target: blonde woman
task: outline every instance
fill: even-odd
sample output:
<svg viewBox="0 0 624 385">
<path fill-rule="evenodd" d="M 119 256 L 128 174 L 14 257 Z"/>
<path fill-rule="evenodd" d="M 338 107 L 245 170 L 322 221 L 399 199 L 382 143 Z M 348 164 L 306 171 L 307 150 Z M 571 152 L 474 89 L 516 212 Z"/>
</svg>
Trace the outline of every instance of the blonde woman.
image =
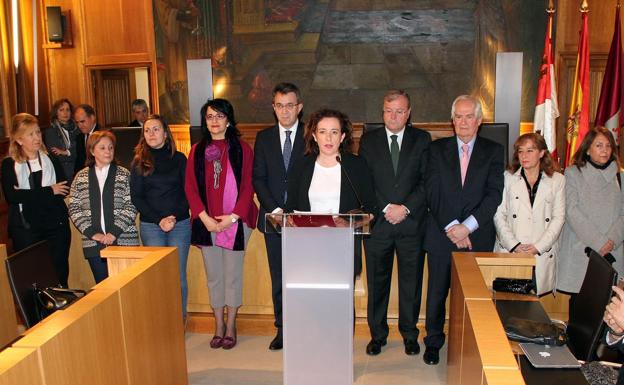
<svg viewBox="0 0 624 385">
<path fill-rule="evenodd" d="M 13 251 L 18 251 L 42 240 L 48 240 L 55 268 L 61 285 L 66 287 L 69 273 L 68 257 L 71 238 L 67 208 L 63 200 L 69 191 L 62 166 L 55 157 L 48 156 L 42 138 L 42 134 L 37 119 L 30 114 L 21 113 L 14 116 L 9 134 L 9 156 L 2 161 L 1 181 L 3 193 L 9 206 L 8 233 L 13 242 Z"/>
</svg>

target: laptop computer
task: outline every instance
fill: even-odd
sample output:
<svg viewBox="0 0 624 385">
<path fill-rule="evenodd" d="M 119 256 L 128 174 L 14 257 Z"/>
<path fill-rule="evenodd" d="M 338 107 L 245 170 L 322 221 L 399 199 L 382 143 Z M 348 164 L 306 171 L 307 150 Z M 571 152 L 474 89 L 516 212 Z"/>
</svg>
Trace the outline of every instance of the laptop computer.
<svg viewBox="0 0 624 385">
<path fill-rule="evenodd" d="M 580 368 L 581 365 L 571 352 L 567 346 L 540 345 L 531 343 L 520 343 L 519 345 L 532 365 L 536 368 Z"/>
</svg>

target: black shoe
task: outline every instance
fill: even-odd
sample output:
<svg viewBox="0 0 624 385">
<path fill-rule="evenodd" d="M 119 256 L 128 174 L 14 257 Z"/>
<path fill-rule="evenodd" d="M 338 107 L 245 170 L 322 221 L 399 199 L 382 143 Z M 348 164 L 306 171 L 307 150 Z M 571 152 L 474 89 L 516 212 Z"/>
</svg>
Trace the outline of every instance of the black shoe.
<svg viewBox="0 0 624 385">
<path fill-rule="evenodd" d="M 405 353 L 408 355 L 416 355 L 420 353 L 420 347 L 418 341 L 415 339 L 404 339 Z"/>
<path fill-rule="evenodd" d="M 275 351 L 276 350 L 281 350 L 283 347 L 283 340 L 282 333 L 280 333 L 278 332 L 276 336 L 271 342 L 269 346 L 269 350 Z"/>
<path fill-rule="evenodd" d="M 366 348 L 366 353 L 369 355 L 377 355 L 381 353 L 381 347 L 386 345 L 387 341 L 386 340 L 380 341 L 372 339 L 368 344 Z"/>
<path fill-rule="evenodd" d="M 439 348 L 427 347 L 426 348 L 425 352 L 423 356 L 423 360 L 426 364 L 431 365 L 437 365 L 439 362 Z"/>
</svg>

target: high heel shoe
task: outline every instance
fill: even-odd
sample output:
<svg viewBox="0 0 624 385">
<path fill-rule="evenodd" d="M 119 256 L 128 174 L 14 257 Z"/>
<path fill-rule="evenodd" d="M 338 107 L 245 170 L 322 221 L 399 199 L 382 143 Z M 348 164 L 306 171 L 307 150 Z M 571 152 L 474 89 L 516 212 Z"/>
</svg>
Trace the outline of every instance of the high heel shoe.
<svg viewBox="0 0 624 385">
<path fill-rule="evenodd" d="M 222 349 L 229 350 L 236 346 L 237 342 L 236 332 L 235 331 L 233 336 L 227 336 L 223 337 L 222 345 Z"/>
<path fill-rule="evenodd" d="M 224 338 L 220 336 L 214 335 L 211 341 L 210 342 L 210 347 L 213 349 L 217 349 L 222 347 L 224 343 Z"/>
</svg>

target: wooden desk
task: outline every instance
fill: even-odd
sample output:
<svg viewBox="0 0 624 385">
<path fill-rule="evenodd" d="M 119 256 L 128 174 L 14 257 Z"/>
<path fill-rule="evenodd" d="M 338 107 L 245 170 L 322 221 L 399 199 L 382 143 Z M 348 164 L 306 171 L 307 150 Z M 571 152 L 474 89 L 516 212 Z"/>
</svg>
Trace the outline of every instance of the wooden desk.
<svg viewBox="0 0 624 385">
<path fill-rule="evenodd" d="M 0 244 L 0 326 L 0 349 L 5 346 L 18 337 L 18 328 L 15 307 L 6 269 L 5 261 L 7 257 L 7 249 L 5 244 Z"/>
<path fill-rule="evenodd" d="M 150 248 L 147 252 L 130 248 L 126 251 L 131 255 L 143 254 L 143 258 L 115 276 L 110 277 L 93 287 L 91 292 L 65 310 L 56 312 L 28 331 L 8 349 L 9 358 L 13 357 L 7 367 L 0 366 L 0 385 L 28 383 L 23 381 L 16 382 L 11 380 L 14 374 L 26 366 L 34 375 L 39 375 L 43 383 L 47 385 L 100 384 L 138 385 L 149 384 L 187 384 L 187 374 L 177 254 L 173 248 Z M 125 249 L 121 247 L 114 247 L 110 251 L 122 255 Z M 33 353 L 36 359 L 32 362 Z"/>
<path fill-rule="evenodd" d="M 451 273 L 451 292 L 449 316 L 448 363 L 447 376 L 449 384 L 464 385 L 512 385 L 523 385 L 524 381 L 492 299 L 492 294 L 485 281 L 491 282 L 490 277 L 502 275 L 511 277 L 524 278 L 531 275 L 531 269 L 534 264 L 534 258 L 528 255 L 493 253 L 460 253 L 453 253 Z M 505 270 L 501 275 L 500 269 Z"/>
</svg>

